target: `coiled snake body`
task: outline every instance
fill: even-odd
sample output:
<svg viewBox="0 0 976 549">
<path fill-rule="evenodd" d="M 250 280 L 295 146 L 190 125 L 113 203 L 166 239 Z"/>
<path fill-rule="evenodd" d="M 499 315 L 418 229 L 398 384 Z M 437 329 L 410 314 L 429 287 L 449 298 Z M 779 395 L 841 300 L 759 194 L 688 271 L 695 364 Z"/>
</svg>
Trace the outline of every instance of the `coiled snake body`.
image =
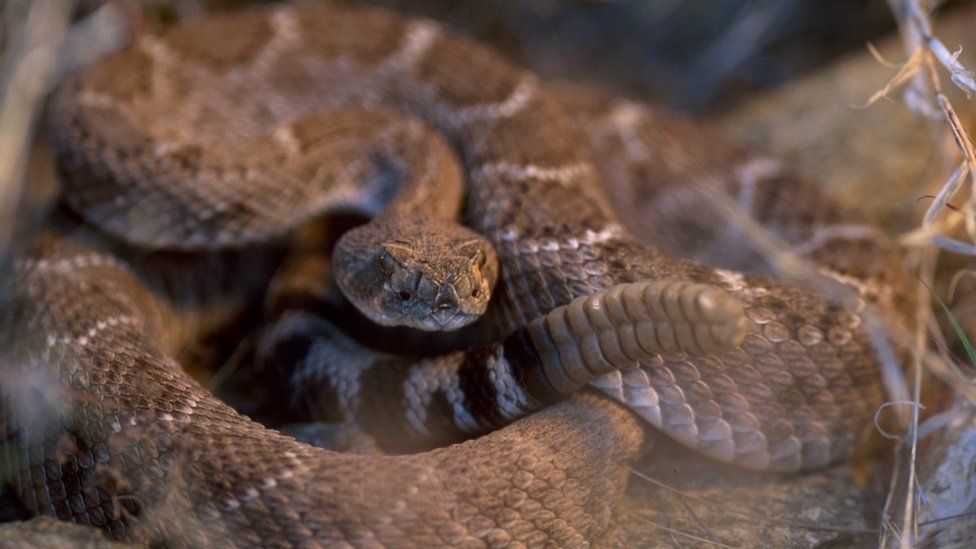
<svg viewBox="0 0 976 549">
<path fill-rule="evenodd" d="M 315 113 L 353 105 L 361 116 L 418 117 L 456 147 L 469 183 L 465 220 L 495 247 L 501 272 L 489 314 L 498 335 L 522 334 L 496 354 L 473 354 L 494 370 L 434 386 L 446 398 L 429 400 L 420 409 L 463 424 L 466 397 L 480 390 L 496 402 L 481 414 L 506 421 L 517 416 L 502 389 L 520 359 L 545 361 L 547 334 L 534 331 L 535 351 L 526 348 L 526 325 L 555 308 L 622 283 L 681 280 L 732 295 L 751 322 L 736 348 L 682 355 L 681 345 L 600 378 L 595 384 L 669 436 L 712 457 L 755 469 L 792 470 L 828 464 L 849 454 L 882 398 L 875 357 L 858 309 L 869 303 L 897 323 L 912 311 L 911 283 L 890 246 L 876 231 L 852 223 L 814 189 L 676 119 L 641 106 L 547 85 L 496 57 L 491 51 L 424 21 L 405 21 L 379 10 L 301 3 L 186 22 L 161 36 L 143 36 L 131 48 L 81 75 L 62 90 L 53 118 L 68 202 L 88 222 L 115 238 L 56 225 L 17 266 L 8 288 L 1 402 L 5 467 L 25 503 L 36 512 L 105 528 L 118 538 L 181 544 L 526 544 L 581 545 L 601 535 L 644 432 L 631 413 L 593 396 L 579 396 L 463 444 L 409 456 L 354 456 L 313 448 L 251 422 L 214 398 L 183 373 L 171 354 L 193 324 L 204 323 L 238 297 L 229 288 L 255 288 L 241 273 L 263 273 L 259 266 L 226 265 L 198 249 L 241 246 L 274 238 L 307 217 L 348 204 L 375 214 L 391 195 L 387 177 L 339 146 L 340 154 L 303 160 L 322 140 L 349 139 L 315 129 L 339 115 Z M 711 232 L 735 244 L 735 236 L 683 182 L 693 181 L 729 192 L 744 211 L 771 229 L 826 275 L 853 287 L 858 299 L 842 307 L 798 285 L 678 259 L 632 237 L 632 230 L 662 238 L 661 246 L 702 252 L 700 259 L 714 259 L 702 243 Z M 414 158 L 402 151 L 388 156 L 396 173 L 421 180 L 440 170 L 437 155 Z M 192 264 L 216 298 L 157 282 Z M 547 373 L 546 383 L 568 392 L 589 381 Z M 424 289 L 422 279 L 403 279 L 389 295 Z M 368 368 L 343 389 L 354 394 L 375 377 Z M 612 344 L 637 337 L 624 332 L 594 345 L 612 356 Z M 480 296 L 475 278 L 459 283 L 472 298 Z M 484 266 L 474 245 L 463 265 Z M 432 283 L 427 291 L 437 301 L 447 289 Z M 301 175 L 321 185 L 287 186 Z M 457 320 L 449 314 L 435 323 L 450 328 Z M 153 246 L 198 250 L 153 252 Z"/>
</svg>

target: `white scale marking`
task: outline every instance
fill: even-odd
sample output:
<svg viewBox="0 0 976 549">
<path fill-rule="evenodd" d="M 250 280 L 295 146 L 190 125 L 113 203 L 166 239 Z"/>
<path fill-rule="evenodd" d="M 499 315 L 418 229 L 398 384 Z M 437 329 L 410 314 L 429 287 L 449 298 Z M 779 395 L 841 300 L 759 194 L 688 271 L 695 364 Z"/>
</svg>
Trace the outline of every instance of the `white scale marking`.
<svg viewBox="0 0 976 549">
<path fill-rule="evenodd" d="M 273 140 L 283 148 L 289 158 L 297 156 L 301 151 L 301 145 L 299 141 L 295 136 L 293 128 L 291 124 L 285 124 L 276 128 L 272 134 Z"/>
<path fill-rule="evenodd" d="M 281 56 L 288 47 L 298 43 L 301 37 L 300 28 L 297 17 L 292 7 L 284 7 L 273 14 L 270 20 L 270 25 L 273 33 L 271 38 L 256 56 L 251 65 L 258 67 L 265 67 Z"/>
<path fill-rule="evenodd" d="M 582 246 L 589 246 L 613 240 L 622 237 L 625 232 L 622 226 L 612 223 L 597 231 L 588 229 L 580 236 L 567 237 L 562 240 L 549 240 L 541 243 L 535 239 L 523 238 L 518 228 L 514 227 L 508 229 L 501 234 L 501 239 L 510 242 L 517 242 L 520 248 L 530 253 L 537 253 L 540 249 L 546 251 L 575 250 Z"/>
<path fill-rule="evenodd" d="M 140 49 L 155 61 L 163 64 L 172 65 L 178 62 L 177 56 L 163 41 L 154 36 L 148 34 L 143 36 L 138 40 L 138 45 Z"/>
<path fill-rule="evenodd" d="M 481 121 L 513 116 L 521 111 L 530 103 L 538 88 L 538 81 L 532 74 L 525 74 L 506 99 L 497 103 L 481 104 L 456 109 L 446 104 L 434 107 L 440 118 L 447 120 L 450 125 L 456 128 L 475 121 Z M 380 64 L 380 71 L 398 70 L 403 71 L 410 71 L 419 63 L 430 48 L 440 32 L 439 27 L 427 21 L 418 21 L 411 24 L 406 31 L 402 47 Z"/>
<path fill-rule="evenodd" d="M 293 8 L 288 5 L 274 12 L 271 18 L 271 24 L 274 34 L 272 43 L 279 42 L 287 44 L 297 42 L 301 37 L 300 28 L 297 17 Z"/>
<path fill-rule="evenodd" d="M 452 404 L 453 416 L 453 423 L 463 432 L 474 432 L 479 428 L 479 424 L 470 413 L 467 408 L 463 392 L 458 386 L 459 380 L 456 374 L 452 376 L 451 384 L 451 388 L 448 392 L 448 398 Z"/>
<path fill-rule="evenodd" d="M 171 141 L 160 139 L 153 147 L 153 151 L 156 156 L 160 158 L 165 157 L 173 153 L 177 153 L 184 148 L 181 144 Z"/>
<path fill-rule="evenodd" d="M 619 238 L 624 234 L 624 229 L 619 225 L 615 224 L 611 224 L 596 232 L 588 230 L 584 233 L 583 237 L 578 239 L 569 239 L 572 241 L 577 241 L 582 244 L 589 245 L 600 243 Z"/>
<path fill-rule="evenodd" d="M 583 162 L 552 168 L 533 165 L 520 165 L 503 162 L 484 164 L 471 172 L 471 177 L 476 180 L 488 177 L 506 176 L 517 180 L 532 179 L 545 182 L 555 182 L 567 186 L 576 180 L 592 175 L 592 167 L 587 163 Z"/>
<path fill-rule="evenodd" d="M 130 315 L 118 315 L 99 320 L 83 334 L 78 336 L 72 336 L 56 337 L 52 335 L 47 335 L 46 342 L 48 347 L 53 347 L 57 345 L 78 345 L 85 346 L 101 332 L 108 328 L 124 325 L 129 326 L 135 326 L 139 324 L 138 319 Z"/>
<path fill-rule="evenodd" d="M 399 70 L 411 70 L 423 57 L 429 49 L 440 32 L 436 25 L 428 21 L 416 21 L 409 24 L 406 31 L 401 48 L 381 63 L 379 67 L 381 71 L 394 69 Z"/>
<path fill-rule="evenodd" d="M 238 506 L 240 501 L 248 502 L 256 499 L 259 495 L 259 491 L 265 491 L 273 489 L 278 486 L 278 479 L 272 476 L 262 479 L 256 486 L 250 486 L 239 492 L 237 498 L 231 498 L 230 501 L 235 502 Z M 293 478 L 295 470 L 303 465 L 302 464 L 295 453 L 290 451 L 285 451 L 283 455 L 287 459 L 295 462 L 295 468 L 281 470 L 277 476 L 282 480 L 287 480 Z"/>
<path fill-rule="evenodd" d="M 731 292 L 739 292 L 744 290 L 747 287 L 743 273 L 721 269 L 714 269 L 714 273 L 720 278 L 724 286 Z"/>
<path fill-rule="evenodd" d="M 27 259 L 19 260 L 14 263 L 14 271 L 19 272 L 32 272 L 36 274 L 42 274 L 49 271 L 64 272 L 71 272 L 80 269 L 108 266 L 120 268 L 128 270 L 128 266 L 120 260 L 107 256 L 96 254 L 87 254 L 56 260 L 39 259 L 41 260 Z"/>
<path fill-rule="evenodd" d="M 622 395 L 622 401 L 652 425 L 659 427 L 663 427 L 663 420 L 659 395 L 650 382 L 649 374 L 644 368 L 638 367 L 620 369 L 619 386 L 618 392 Z M 660 364 L 660 358 L 654 360 Z M 617 380 L 607 379 L 612 382 Z"/>
<path fill-rule="evenodd" d="M 198 399 L 194 396 L 190 396 L 188 402 L 180 409 L 180 413 L 184 415 L 189 416 L 193 414 L 198 403 Z"/>
<path fill-rule="evenodd" d="M 312 346 L 308 356 L 299 366 L 302 375 L 313 379 L 316 384 L 326 379 L 332 384 L 339 398 L 338 406 L 343 416 L 350 417 L 359 409 L 362 388 L 360 379 L 363 372 L 369 369 L 375 360 L 375 353 L 353 346 L 347 341 L 332 341 L 326 342 L 316 341 Z M 339 366 L 335 359 L 337 354 L 345 358 L 345 363 Z"/>
<path fill-rule="evenodd" d="M 406 382 L 404 389 L 404 395 L 406 407 L 406 413 L 407 419 L 413 429 L 419 433 L 429 433 L 426 426 L 427 418 L 427 407 L 431 399 L 431 391 L 427 390 L 425 384 L 437 382 L 432 376 L 428 382 L 425 375 L 420 374 L 416 371 L 423 369 L 419 368 L 412 371 Z"/>
<path fill-rule="evenodd" d="M 441 112 L 440 117 L 449 120 L 450 125 L 456 129 L 472 122 L 478 122 L 512 117 L 522 111 L 532 100 L 538 89 L 538 80 L 532 75 L 527 75 L 522 77 L 507 98 L 499 102 L 474 105 L 455 109 L 445 105 L 436 108 Z"/>
<path fill-rule="evenodd" d="M 638 136 L 636 130 L 638 125 L 646 114 L 642 106 L 627 102 L 614 108 L 610 114 L 611 122 L 622 142 L 626 155 L 631 161 L 638 162 L 646 161 L 650 156 L 649 150 L 645 143 Z"/>
<path fill-rule="evenodd" d="M 452 407 L 452 418 L 454 425 L 464 432 L 471 432 L 479 427 L 477 420 L 467 411 L 463 392 L 459 387 L 459 379 L 456 371 L 450 365 L 434 363 L 429 367 L 419 367 L 412 370 L 405 383 L 404 388 L 408 421 L 418 433 L 429 433 L 426 424 L 428 417 L 427 410 L 435 393 L 439 391 L 446 391 L 446 396 Z"/>
<path fill-rule="evenodd" d="M 108 94 L 98 92 L 87 89 L 83 89 L 76 97 L 78 104 L 85 107 L 93 108 L 112 109 L 118 106 L 115 99 Z"/>
<path fill-rule="evenodd" d="M 489 371 L 489 378 L 497 396 L 498 409 L 506 419 L 513 420 L 523 416 L 528 411 L 538 404 L 523 390 L 512 374 L 510 365 L 504 357 L 503 352 L 503 347 L 499 345 L 496 349 L 494 355 L 488 365 Z"/>
<path fill-rule="evenodd" d="M 164 42 L 149 34 L 142 36 L 137 43 L 139 48 L 156 63 L 166 69 L 179 66 L 179 60 L 177 56 Z M 154 70 L 151 74 L 151 95 L 155 97 L 170 97 L 174 95 L 173 84 L 165 75 L 170 71 L 164 70 Z"/>
<path fill-rule="evenodd" d="M 753 211 L 758 184 L 767 179 L 779 175 L 783 169 L 782 164 L 775 160 L 764 158 L 753 158 L 734 168 L 734 178 L 741 184 L 737 200 L 739 212 L 744 218 L 754 219 Z M 731 241 L 739 238 L 742 228 L 737 222 L 730 227 L 729 235 L 725 238 Z"/>
</svg>

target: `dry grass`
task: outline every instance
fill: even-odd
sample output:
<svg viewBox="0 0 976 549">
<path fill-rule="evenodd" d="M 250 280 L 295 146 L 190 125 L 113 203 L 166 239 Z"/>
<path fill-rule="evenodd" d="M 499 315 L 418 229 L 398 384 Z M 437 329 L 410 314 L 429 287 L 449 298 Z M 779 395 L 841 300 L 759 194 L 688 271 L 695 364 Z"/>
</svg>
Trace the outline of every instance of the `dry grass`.
<svg viewBox="0 0 976 549">
<path fill-rule="evenodd" d="M 929 344 L 924 327 L 932 326 L 930 291 L 934 284 L 935 264 L 939 250 L 973 255 L 976 250 L 976 157 L 972 141 L 943 89 L 942 74 L 947 73 L 951 82 L 962 90 L 969 99 L 976 93 L 975 75 L 958 61 L 961 49 L 953 53 L 934 35 L 928 13 L 914 0 L 889 0 L 889 4 L 898 21 L 909 60 L 899 75 L 907 78 L 904 99 L 906 106 L 918 114 L 932 119 L 934 124 L 940 121 L 955 145 L 958 156 L 943 154 L 943 162 L 958 165 L 943 185 L 923 219 L 920 229 L 913 234 L 902 239 L 902 243 L 914 241 L 909 257 L 910 265 L 920 278 L 920 288 L 919 325 L 911 373 L 912 406 L 908 429 L 896 449 L 894 472 L 883 512 L 882 532 L 879 541 L 881 547 L 912 547 L 918 544 L 920 505 L 924 496 L 918 483 L 919 397 L 922 387 L 923 358 Z M 930 367 L 930 371 L 944 379 L 961 394 L 972 394 L 971 382 L 950 367 Z M 946 205 L 959 190 L 968 174 L 970 193 L 966 206 L 958 211 L 949 210 Z M 947 236 L 947 231 L 961 220 L 968 240 L 958 240 Z M 901 509 L 895 506 L 900 499 Z"/>
</svg>

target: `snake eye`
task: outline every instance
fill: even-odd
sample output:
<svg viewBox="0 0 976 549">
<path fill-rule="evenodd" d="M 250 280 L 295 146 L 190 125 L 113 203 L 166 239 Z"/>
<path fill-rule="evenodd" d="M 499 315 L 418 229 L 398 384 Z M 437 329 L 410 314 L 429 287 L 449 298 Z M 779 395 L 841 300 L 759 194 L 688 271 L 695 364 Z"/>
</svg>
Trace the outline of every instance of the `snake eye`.
<svg viewBox="0 0 976 549">
<path fill-rule="evenodd" d="M 479 250 L 476 255 L 475 259 L 476 265 L 480 268 L 484 268 L 487 262 L 487 253 L 483 250 Z"/>
<path fill-rule="evenodd" d="M 395 268 L 395 261 L 388 253 L 384 253 L 379 256 L 378 261 L 379 267 L 381 272 L 386 276 L 390 276 L 393 272 Z"/>
</svg>

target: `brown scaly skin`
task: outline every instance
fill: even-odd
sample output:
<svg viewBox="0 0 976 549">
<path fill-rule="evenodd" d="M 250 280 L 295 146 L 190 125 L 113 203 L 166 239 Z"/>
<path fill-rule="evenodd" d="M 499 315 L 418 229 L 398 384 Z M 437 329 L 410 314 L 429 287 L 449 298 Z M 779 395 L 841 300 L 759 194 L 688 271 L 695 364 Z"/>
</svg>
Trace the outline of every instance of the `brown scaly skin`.
<svg viewBox="0 0 976 549">
<path fill-rule="evenodd" d="M 511 331 L 559 305 L 624 282 L 668 278 L 717 286 L 741 301 L 754 324 L 737 350 L 701 357 L 667 354 L 598 383 L 666 433 L 707 454 L 749 467 L 786 470 L 822 465 L 848 454 L 881 397 L 870 346 L 858 316 L 807 291 L 766 277 L 724 272 L 667 256 L 634 240 L 607 201 L 598 178 L 609 167 L 590 164 L 592 150 L 563 104 L 527 75 L 474 44 L 418 22 L 405 23 L 381 11 L 309 5 L 209 18 L 175 28 L 165 38 L 143 39 L 133 48 L 81 76 L 63 95 L 55 131 L 70 201 L 91 222 L 118 236 L 162 234 L 195 243 L 279 230 L 297 206 L 314 202 L 286 186 L 270 193 L 248 183 L 301 140 L 295 133 L 273 135 L 230 163 L 206 147 L 226 133 L 261 136 L 270 124 L 261 103 L 284 89 L 293 98 L 283 116 L 295 116 L 333 103 L 394 104 L 423 118 L 459 148 L 470 183 L 466 217 L 497 248 L 501 269 L 493 316 L 501 332 Z M 427 545 L 469 542 L 580 545 L 601 533 L 642 434 L 631 415 L 584 396 L 460 446 L 399 458 L 338 455 L 301 445 L 250 422 L 216 401 L 186 377 L 159 343 L 172 331 L 166 304 L 146 289 L 145 272 L 130 273 L 85 246 L 56 238 L 40 245 L 14 278 L 4 344 L 4 437 L 15 486 L 38 512 L 105 526 L 116 536 L 187 544 L 325 541 Z M 841 232 L 804 252 L 844 276 L 881 283 L 864 285 L 860 297 L 894 313 L 889 296 L 909 289 L 863 265 L 851 266 L 852 246 L 883 258 L 891 256 L 882 242 Z M 71 413 L 47 415 L 34 424 L 24 414 L 24 391 L 11 380 L 52 380 Z M 182 175 L 201 166 L 216 184 L 218 209 L 197 181 L 181 187 Z M 676 147 L 664 155 L 673 174 L 696 159 Z M 352 160 L 339 155 L 316 163 L 340 176 Z M 91 187 L 91 177 L 132 182 L 131 190 Z M 838 220 L 813 216 L 801 224 L 813 234 Z M 152 197 L 153 211 L 178 214 L 143 217 L 134 202 Z"/>
<path fill-rule="evenodd" d="M 556 308 L 501 340 L 482 347 L 472 344 L 467 348 L 434 357 L 401 356 L 369 347 L 342 330 L 349 313 L 331 279 L 329 262 L 320 252 L 298 251 L 276 275 L 269 293 L 267 325 L 256 350 L 256 368 L 286 399 L 273 399 L 269 414 L 287 422 L 324 422 L 297 430 L 313 437 L 308 440 L 330 448 L 348 448 L 348 438 L 373 441 L 366 446 L 401 452 L 428 449 L 492 431 L 562 399 L 609 372 L 642 361 L 653 361 L 662 352 L 702 356 L 738 347 L 750 325 L 740 302 L 713 287 L 681 281 L 658 281 L 623 284 Z M 336 443 L 328 443 L 324 433 L 335 434 Z"/>
<path fill-rule="evenodd" d="M 365 314 L 379 324 L 408 326 L 426 330 L 453 330 L 469 324 L 484 313 L 497 277 L 497 258 L 491 245 L 482 236 L 458 224 L 463 198 L 463 177 L 456 158 L 444 139 L 422 123 L 391 110 L 353 108 L 339 112 L 318 112 L 294 121 L 279 123 L 263 133 L 226 140 L 175 145 L 166 158 L 143 158 L 155 171 L 172 173 L 158 179 L 144 178 L 143 165 L 105 163 L 104 152 L 111 150 L 123 158 L 147 153 L 151 143 L 137 139 L 116 141 L 101 131 L 107 117 L 97 109 L 78 109 L 70 84 L 62 92 L 55 133 L 67 152 L 62 169 L 69 181 L 101 181 L 101 192 L 69 192 L 68 199 L 85 216 L 121 240 L 151 249 L 206 250 L 247 246 L 281 237 L 288 229 L 320 214 L 351 210 L 375 216 L 370 222 L 348 233 L 336 248 L 337 281 L 347 296 Z M 100 165 L 119 170 L 106 180 Z M 395 199 L 378 215 L 395 192 Z"/>
<path fill-rule="evenodd" d="M 577 398 L 475 441 L 423 454 L 396 457 L 344 455 L 302 444 L 246 419 L 208 393 L 179 368 L 162 342 L 194 321 L 195 311 L 157 299 L 150 283 L 159 271 L 140 272 L 99 251 L 97 243 L 76 232 L 69 237 L 50 235 L 37 245 L 37 256 L 20 261 L 5 312 L 4 340 L 2 399 L 5 467 L 26 504 L 39 513 L 103 527 L 116 539 L 194 546 L 222 546 L 305 542 L 409 545 L 457 545 L 481 539 L 520 540 L 531 545 L 547 542 L 572 546 L 600 536 L 609 519 L 612 501 L 625 487 L 626 466 L 642 442 L 643 430 L 627 411 L 594 397 Z M 47 338 L 67 319 L 76 319 L 52 341 Z M 97 319 L 88 316 L 93 309 L 106 313 Z"/>
</svg>

